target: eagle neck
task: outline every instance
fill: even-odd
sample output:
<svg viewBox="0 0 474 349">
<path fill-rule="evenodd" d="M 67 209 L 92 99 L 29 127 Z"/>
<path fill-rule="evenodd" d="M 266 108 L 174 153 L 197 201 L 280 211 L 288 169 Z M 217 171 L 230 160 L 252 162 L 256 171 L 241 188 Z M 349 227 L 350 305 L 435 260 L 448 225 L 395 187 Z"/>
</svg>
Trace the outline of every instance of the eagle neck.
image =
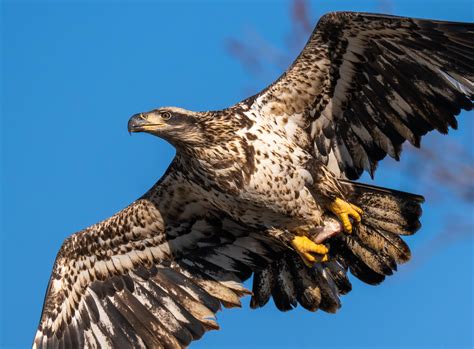
<svg viewBox="0 0 474 349">
<path fill-rule="evenodd" d="M 183 167 L 189 175 L 195 180 L 203 184 L 207 184 L 213 188 L 222 191 L 237 191 L 243 188 L 248 181 L 255 167 L 253 146 L 244 139 L 235 134 L 235 137 L 225 142 L 216 143 L 206 148 L 197 148 L 182 150 L 177 150 Z"/>
</svg>

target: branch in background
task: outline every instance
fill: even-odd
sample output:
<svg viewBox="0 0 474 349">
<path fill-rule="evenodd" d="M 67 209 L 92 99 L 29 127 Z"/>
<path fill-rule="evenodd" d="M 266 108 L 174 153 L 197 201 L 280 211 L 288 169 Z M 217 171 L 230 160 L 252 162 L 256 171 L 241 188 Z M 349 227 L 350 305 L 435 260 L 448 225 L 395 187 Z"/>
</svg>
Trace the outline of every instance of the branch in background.
<svg viewBox="0 0 474 349">
<path fill-rule="evenodd" d="M 267 40 L 261 37 L 261 35 L 253 29 L 248 29 L 244 31 L 242 39 L 230 38 L 225 41 L 224 46 L 228 53 L 239 61 L 244 69 L 256 80 L 257 85 L 264 86 L 275 79 L 282 71 L 286 70 L 301 49 L 308 38 L 313 28 L 314 24 L 310 11 L 309 2 L 306 0 L 295 0 L 291 2 L 290 15 L 291 31 L 286 35 L 285 46 L 282 50 Z M 257 89 L 246 86 L 245 91 L 254 91 Z"/>
<path fill-rule="evenodd" d="M 243 66 L 251 72 L 259 73 L 261 71 L 260 62 L 256 55 L 242 42 L 236 39 L 231 38 L 225 42 L 225 46 L 228 52 L 238 60 L 240 61 Z"/>
<path fill-rule="evenodd" d="M 314 24 L 310 15 L 310 10 L 308 1 L 304 0 L 296 0 L 292 2 L 291 11 L 291 24 L 292 28 L 289 34 L 286 38 L 286 44 L 289 51 L 300 50 L 303 46 L 312 30 L 313 30 Z"/>
<path fill-rule="evenodd" d="M 446 245 L 474 237 L 474 223 L 471 217 L 474 207 L 474 158 L 470 141 L 463 142 L 441 135 L 431 135 L 424 139 L 424 145 L 420 150 L 406 145 L 401 163 L 396 165 L 396 171 L 410 174 L 406 186 L 424 194 L 437 209 L 444 212 L 442 219 L 444 223 L 437 233 L 431 232 L 432 238 L 423 245 L 419 246 L 415 254 L 416 260 L 412 267 L 417 266 L 440 252 Z M 245 40 L 229 39 L 226 43 L 226 47 L 229 53 L 238 60 L 254 79 L 258 79 L 261 86 L 265 86 L 288 67 L 301 50 L 313 29 L 314 23 L 308 0 L 292 0 L 289 9 L 289 15 L 291 23 L 291 30 L 285 37 L 285 47 L 281 50 L 254 32 L 244 36 Z M 393 5 L 391 0 L 378 0 L 377 11 L 384 13 L 393 13 Z M 394 166 L 394 162 L 385 161 L 382 166 Z M 460 216 L 455 213 L 460 209 L 466 211 L 465 215 Z M 254 87 L 246 90 L 254 91 L 259 90 Z M 472 128 L 472 121 L 468 126 Z"/>
<path fill-rule="evenodd" d="M 313 24 L 311 21 L 309 3 L 307 0 L 296 0 L 292 2 L 292 19 L 293 19 L 292 23 L 299 27 L 306 33 L 310 32 L 313 28 Z"/>
<path fill-rule="evenodd" d="M 469 144 L 463 144 L 443 135 L 435 134 L 419 149 L 415 148 L 411 146 L 406 148 L 403 161 L 401 162 L 402 170 L 414 174 L 415 183 L 426 193 L 433 199 L 441 199 L 446 200 L 446 194 L 456 199 L 457 203 L 472 205 L 474 204 L 474 183 L 471 178 L 474 178 L 474 157 L 470 150 Z M 413 182 L 413 177 L 409 179 Z"/>
<path fill-rule="evenodd" d="M 381 13 L 390 14 L 394 13 L 393 5 L 392 0 L 379 0 L 378 2 L 377 11 Z"/>
</svg>

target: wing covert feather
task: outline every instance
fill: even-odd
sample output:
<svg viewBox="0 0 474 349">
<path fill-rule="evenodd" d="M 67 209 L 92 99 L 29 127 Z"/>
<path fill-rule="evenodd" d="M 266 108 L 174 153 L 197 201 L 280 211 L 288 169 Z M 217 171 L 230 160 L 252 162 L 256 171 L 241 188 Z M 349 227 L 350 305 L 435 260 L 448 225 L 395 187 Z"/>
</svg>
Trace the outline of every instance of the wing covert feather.
<svg viewBox="0 0 474 349">
<path fill-rule="evenodd" d="M 33 348 L 128 348 L 184 348 L 193 340 L 200 338 L 206 331 L 219 328 L 215 320 L 215 314 L 222 305 L 226 307 L 240 306 L 240 297 L 249 293 L 241 284 L 255 268 L 262 267 L 271 259 L 278 248 L 272 241 L 265 242 L 265 237 L 252 238 L 253 231 L 227 219 L 223 213 L 219 214 L 206 206 L 191 186 L 186 187 L 186 183 L 172 165 L 165 176 L 145 195 L 117 214 L 74 235 L 65 240 L 57 256 L 48 287 L 39 327 L 33 343 Z"/>
</svg>

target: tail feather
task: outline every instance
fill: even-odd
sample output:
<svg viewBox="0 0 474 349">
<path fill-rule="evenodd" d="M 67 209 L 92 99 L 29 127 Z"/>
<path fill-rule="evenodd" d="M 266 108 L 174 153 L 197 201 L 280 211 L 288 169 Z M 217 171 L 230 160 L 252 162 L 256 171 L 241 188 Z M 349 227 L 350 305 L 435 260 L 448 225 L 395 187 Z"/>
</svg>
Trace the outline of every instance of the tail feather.
<svg viewBox="0 0 474 349">
<path fill-rule="evenodd" d="M 365 265 L 375 272 L 379 274 L 386 275 L 392 275 L 393 271 L 396 267 L 396 264 L 392 258 L 381 251 L 377 251 L 373 250 L 366 245 L 356 234 L 355 236 L 351 237 L 344 236 L 344 240 L 348 248 L 349 248 L 356 258 L 363 262 Z"/>
<path fill-rule="evenodd" d="M 378 273 L 372 269 L 351 250 L 352 245 L 347 243 L 348 239 L 339 237 L 330 242 L 330 250 L 335 251 L 331 253 L 337 254 L 337 258 L 345 264 L 347 269 L 356 277 L 362 281 L 368 284 L 373 285 L 377 285 L 381 283 L 385 279 L 385 275 Z"/>
<path fill-rule="evenodd" d="M 421 226 L 419 219 L 422 213 L 421 204 L 425 201 L 422 196 L 404 192 L 355 182 L 343 181 L 343 184 L 347 186 L 350 192 L 348 200 L 361 208 L 364 212 L 361 224 L 357 225 L 354 230 L 354 238 L 376 254 L 382 255 L 383 254 L 390 256 L 397 264 L 405 263 L 410 259 L 411 255 L 409 248 L 405 242 L 401 239 L 400 235 L 411 235 L 418 231 Z M 346 238 L 351 238 L 346 235 Z"/>
<path fill-rule="evenodd" d="M 401 264 L 407 262 L 412 255 L 408 246 L 400 237 L 395 234 L 381 230 L 377 230 L 362 224 L 358 229 L 358 237 L 370 248 L 374 251 L 383 251 L 393 259 L 396 263 Z"/>
<path fill-rule="evenodd" d="M 344 180 L 340 182 L 347 188 L 349 193 L 348 198 L 349 202 L 353 203 L 360 207 L 364 212 L 364 220 L 362 225 L 374 228 L 376 231 L 380 230 L 392 233 L 398 235 L 413 235 L 421 226 L 419 219 L 422 213 L 421 204 L 425 201 L 422 196 L 361 183 L 352 182 Z"/>
<path fill-rule="evenodd" d="M 411 255 L 409 248 L 400 236 L 412 235 L 420 228 L 421 204 L 425 201 L 421 196 L 371 185 L 342 180 L 342 184 L 347 190 L 347 200 L 364 210 L 361 224 L 354 225 L 352 234 L 339 234 L 330 238 L 325 242 L 329 245 L 330 257 L 329 262 L 317 264 L 312 268 L 306 268 L 296 253 L 291 250 L 283 253 L 280 262 L 276 262 L 255 274 L 251 307 L 256 308 L 267 303 L 271 295 L 279 309 L 284 311 L 292 309 L 298 303 L 310 311 L 321 310 L 332 313 L 340 308 L 339 296 L 351 292 L 352 286 L 347 275 L 348 271 L 364 282 L 373 285 L 380 284 L 385 278 L 397 270 L 397 265 L 407 262 Z"/>
<path fill-rule="evenodd" d="M 343 180 L 342 184 L 346 187 L 348 193 L 348 201 L 360 207 L 364 211 L 362 222 L 354 227 L 353 234 L 336 236 L 333 241 L 329 242 L 334 253 L 341 253 L 347 258 L 349 269 L 354 276 L 369 284 L 380 284 L 386 276 L 391 275 L 397 270 L 397 264 L 405 263 L 410 259 L 411 253 L 405 242 L 401 239 L 400 235 L 413 235 L 421 226 L 419 219 L 422 213 L 421 204 L 425 201 L 422 196 L 361 183 L 352 182 Z"/>
</svg>

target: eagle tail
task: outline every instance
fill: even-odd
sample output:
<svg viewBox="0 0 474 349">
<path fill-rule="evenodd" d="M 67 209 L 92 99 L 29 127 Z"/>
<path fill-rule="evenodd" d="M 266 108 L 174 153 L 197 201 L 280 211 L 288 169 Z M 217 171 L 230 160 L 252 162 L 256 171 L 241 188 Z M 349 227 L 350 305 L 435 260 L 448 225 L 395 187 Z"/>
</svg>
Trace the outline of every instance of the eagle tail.
<svg viewBox="0 0 474 349">
<path fill-rule="evenodd" d="M 329 262 L 317 263 L 313 268 L 307 268 L 296 253 L 290 250 L 286 251 L 284 256 L 265 268 L 255 273 L 253 283 L 253 294 L 250 305 L 253 309 L 265 305 L 272 296 L 277 308 L 282 311 L 291 310 L 299 304 L 310 311 L 321 310 L 332 313 L 336 312 L 341 306 L 339 296 L 348 293 L 352 287 L 347 275 L 349 271 L 360 280 L 372 285 L 377 285 L 397 269 L 397 265 L 407 262 L 411 256 L 409 248 L 400 236 L 414 234 L 421 226 L 419 220 L 422 212 L 421 208 L 424 198 L 417 195 L 350 181 L 340 181 L 349 190 L 348 201 L 364 210 L 362 223 L 355 225 L 352 234 L 341 233 L 330 238 L 326 242 L 329 247 Z"/>
<path fill-rule="evenodd" d="M 411 235 L 418 231 L 421 226 L 419 219 L 422 213 L 421 205 L 424 201 L 424 197 L 419 195 L 367 184 L 344 180 L 340 180 L 343 186 L 347 188 L 350 194 L 348 194 L 348 201 L 358 206 L 364 211 L 362 223 L 359 226 L 359 231 L 370 230 L 375 230 L 378 232 L 388 232 L 397 235 Z"/>
<path fill-rule="evenodd" d="M 377 284 L 384 280 L 384 276 L 390 275 L 397 269 L 397 265 L 407 262 L 411 256 L 409 248 L 401 237 L 414 234 L 421 226 L 419 219 L 422 213 L 421 205 L 424 201 L 423 197 L 418 195 L 356 182 L 342 181 L 343 185 L 349 188 L 349 193 L 348 201 L 360 207 L 363 211 L 362 222 L 355 227 L 352 235 L 343 234 L 334 239 L 333 249 L 340 252 L 344 258 L 347 258 L 347 266 L 352 273 L 361 280 L 370 284 Z"/>
</svg>

